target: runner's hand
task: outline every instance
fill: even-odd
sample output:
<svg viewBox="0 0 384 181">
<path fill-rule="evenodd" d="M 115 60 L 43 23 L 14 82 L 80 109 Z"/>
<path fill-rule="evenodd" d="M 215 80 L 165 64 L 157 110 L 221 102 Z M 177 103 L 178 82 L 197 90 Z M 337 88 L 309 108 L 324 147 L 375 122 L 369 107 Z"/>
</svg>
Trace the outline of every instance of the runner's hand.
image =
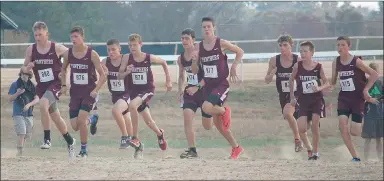
<svg viewBox="0 0 384 181">
<path fill-rule="evenodd" d="M 132 65 L 134 64 L 129 64 L 131 65 L 128 65 L 125 72 L 126 74 L 130 74 L 131 73 L 134 66 Z"/>
<path fill-rule="evenodd" d="M 192 96 L 200 89 L 196 86 L 192 86 L 192 87 L 187 88 L 187 93 L 191 96 Z"/>
<path fill-rule="evenodd" d="M 168 92 L 172 90 L 172 82 L 170 81 L 166 81 L 166 85 L 167 91 Z"/>
<path fill-rule="evenodd" d="M 292 98 L 290 102 L 291 105 L 295 107 L 295 106 L 297 102 L 296 98 Z"/>
<path fill-rule="evenodd" d="M 96 97 L 98 93 L 97 91 L 93 90 L 90 94 L 91 97 L 96 98 Z"/>
<path fill-rule="evenodd" d="M 35 62 L 29 62 L 26 67 L 27 69 L 27 71 L 29 71 L 35 66 Z"/>
<path fill-rule="evenodd" d="M 237 75 L 236 69 L 237 65 L 237 63 L 233 63 L 235 64 L 232 64 L 230 72 L 230 82 L 235 83 L 239 81 L 240 80 Z"/>
<path fill-rule="evenodd" d="M 313 85 L 312 88 L 313 92 L 315 93 L 320 91 L 319 87 L 315 85 Z"/>
<path fill-rule="evenodd" d="M 376 98 L 370 97 L 367 99 L 366 100 L 367 102 L 378 105 L 379 103 L 379 102 Z"/>
</svg>

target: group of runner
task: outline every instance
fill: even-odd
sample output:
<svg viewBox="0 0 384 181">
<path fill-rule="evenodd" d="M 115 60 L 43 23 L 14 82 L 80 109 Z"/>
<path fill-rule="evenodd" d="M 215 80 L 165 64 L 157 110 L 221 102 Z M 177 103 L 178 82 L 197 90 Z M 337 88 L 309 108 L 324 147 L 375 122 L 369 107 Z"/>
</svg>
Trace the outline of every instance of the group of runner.
<svg viewBox="0 0 384 181">
<path fill-rule="evenodd" d="M 78 157 L 84 157 L 88 155 L 87 147 L 88 131 L 88 124 L 92 135 L 97 133 L 98 114 L 90 116 L 90 112 L 96 108 L 99 90 L 107 83 L 113 105 L 112 114 L 122 134 L 120 145 L 121 150 L 132 146 L 135 150 L 134 157 L 138 157 L 143 150 L 143 145 L 138 136 L 138 118 L 140 114 L 147 125 L 157 136 L 158 143 L 161 150 L 167 150 L 167 142 L 164 134 L 164 130 L 159 128 L 151 116 L 149 109 L 149 102 L 155 91 L 155 87 L 151 65 L 154 63 L 162 66 L 165 74 L 167 91 L 172 91 L 172 85 L 167 63 L 159 57 L 141 51 L 142 45 L 142 37 L 137 34 L 130 34 L 129 39 L 129 46 L 130 54 L 121 54 L 121 47 L 118 40 L 112 39 L 107 42 L 108 57 L 101 61 L 98 53 L 84 43 L 85 36 L 83 28 L 76 26 L 69 32 L 73 46 L 69 48 L 49 41 L 47 25 L 43 22 L 36 22 L 33 27 L 36 43 L 27 48 L 24 64 L 21 69 L 21 73 L 27 73 L 32 70 L 36 79 L 36 94 L 39 98 L 41 119 L 44 130 L 44 141 L 41 149 L 48 149 L 51 145 L 49 126 L 50 118 L 55 123 L 68 145 L 68 152 L 72 158 L 75 153 L 74 148 L 75 140 L 68 132 L 66 124 L 58 109 L 57 101 L 61 95 L 67 92 L 67 75 L 68 65 L 71 69 L 70 74 L 69 106 L 70 123 L 74 131 L 80 131 L 81 148 Z M 339 76 L 341 88 L 338 106 L 339 124 L 344 141 L 351 153 L 354 161 L 360 161 L 352 143 L 350 135 L 357 136 L 361 130 L 362 114 L 361 106 L 365 101 L 372 102 L 377 101 L 368 95 L 367 91 L 374 83 L 378 76 L 376 72 L 364 64 L 361 59 L 349 53 L 350 41 L 348 37 L 339 37 L 337 41 L 338 51 L 340 55 L 333 64 L 333 72 L 331 82 L 327 80 L 322 65 L 312 60 L 315 48 L 312 42 L 307 41 L 300 44 L 300 57 L 292 53 L 293 39 L 288 35 L 283 35 L 277 40 L 281 50 L 281 54 L 271 58 L 265 79 L 266 83 L 270 83 L 276 74 L 276 85 L 284 118 L 287 119 L 294 135 L 296 152 L 302 151 L 304 144 L 308 151 L 308 158 L 316 161 L 319 157 L 318 151 L 320 118 L 325 117 L 325 110 L 323 92 L 332 89 Z M 235 84 L 238 80 L 236 69 L 241 60 L 244 53 L 242 49 L 226 40 L 218 38 L 215 34 L 216 27 L 214 19 L 205 16 L 201 21 L 204 39 L 199 43 L 195 43 L 195 31 L 191 29 L 186 29 L 181 32 L 181 40 L 185 51 L 179 56 L 177 62 L 179 68 L 178 97 L 184 114 L 184 128 L 189 148 L 179 156 L 183 158 L 194 158 L 198 157 L 194 130 L 192 124 L 197 107 L 201 109 L 203 127 L 208 130 L 214 125 L 232 147 L 230 158 L 237 159 L 244 150 L 237 142 L 230 130 L 231 118 L 231 108 L 224 105 L 229 93 L 229 80 Z M 235 58 L 230 69 L 228 66 L 226 50 L 236 54 Z M 313 148 L 307 137 L 307 131 L 312 123 L 313 141 Z M 347 126 L 349 115 L 352 115 L 352 126 L 350 132 Z M 370 75 L 366 84 L 365 73 Z M 184 88 L 185 74 L 187 78 L 187 84 Z M 60 63 L 63 56 L 64 62 Z"/>
<path fill-rule="evenodd" d="M 368 91 L 378 78 L 378 73 L 371 68 L 364 64 L 360 57 L 351 55 L 349 51 L 351 47 L 351 42 L 349 38 L 345 36 L 341 36 L 337 38 L 337 50 L 340 56 L 338 56 L 332 65 L 332 76 L 331 81 L 328 81 L 321 63 L 317 62 L 312 59 L 315 51 L 315 47 L 313 43 L 309 41 L 305 41 L 300 44 L 300 57 L 292 53 L 293 40 L 290 35 L 281 35 L 277 41 L 280 47 L 281 53 L 271 58 L 269 62 L 269 66 L 265 80 L 266 83 L 270 83 L 276 74 L 276 87 L 279 94 L 279 98 L 284 118 L 287 120 L 294 136 L 295 147 L 295 151 L 298 152 L 302 150 L 304 144 L 307 150 L 309 160 L 315 160 L 319 159 L 319 141 L 320 135 L 319 130 L 320 124 L 319 119 L 325 117 L 326 108 L 324 98 L 324 94 L 328 93 L 333 90 L 338 78 L 341 89 L 338 96 L 338 104 L 337 109 L 339 120 L 339 127 L 345 144 L 349 150 L 352 157 L 352 161 L 360 161 L 360 158 L 356 151 L 350 136 L 360 136 L 364 110 L 364 103 L 367 102 L 377 104 L 378 100 L 369 96 Z M 311 127 L 313 138 L 313 147 L 307 136 L 307 132 Z M 348 120 L 351 115 L 351 129 L 348 128 Z M 368 74 L 368 81 L 365 74 Z"/>
</svg>

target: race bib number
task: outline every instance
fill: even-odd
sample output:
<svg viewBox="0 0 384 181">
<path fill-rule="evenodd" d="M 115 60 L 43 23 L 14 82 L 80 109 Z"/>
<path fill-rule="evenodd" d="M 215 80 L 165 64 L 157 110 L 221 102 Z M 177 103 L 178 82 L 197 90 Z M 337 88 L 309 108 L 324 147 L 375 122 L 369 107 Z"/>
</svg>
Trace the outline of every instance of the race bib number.
<svg viewBox="0 0 384 181">
<path fill-rule="evenodd" d="M 204 73 L 204 77 L 211 78 L 218 78 L 218 74 L 216 65 L 203 65 Z"/>
<path fill-rule="evenodd" d="M 197 85 L 198 83 L 198 78 L 197 74 L 189 73 L 187 73 L 187 83 L 191 85 Z"/>
<path fill-rule="evenodd" d="M 355 91 L 355 86 L 352 78 L 347 78 L 349 79 L 340 80 L 340 82 L 341 90 L 346 92 Z"/>
<path fill-rule="evenodd" d="M 287 81 L 281 81 L 282 92 L 290 92 L 289 83 L 288 79 Z M 294 91 L 296 91 L 297 85 L 295 79 L 294 82 Z"/>
<path fill-rule="evenodd" d="M 88 73 L 73 73 L 74 84 L 83 85 L 87 85 L 88 83 Z"/>
<path fill-rule="evenodd" d="M 303 92 L 305 94 L 307 94 L 314 93 L 313 86 L 318 86 L 318 84 L 316 80 L 312 80 L 310 81 L 302 82 Z"/>
<path fill-rule="evenodd" d="M 132 73 L 133 84 L 144 85 L 142 84 L 147 84 L 147 73 L 145 72 L 142 72 L 138 73 Z"/>
<path fill-rule="evenodd" d="M 38 72 L 40 80 L 40 82 L 48 82 L 54 80 L 54 76 L 51 68 L 46 68 L 48 69 L 38 70 Z"/>
<path fill-rule="evenodd" d="M 113 91 L 125 91 L 125 89 L 124 80 L 110 80 L 110 84 L 112 92 Z"/>
</svg>

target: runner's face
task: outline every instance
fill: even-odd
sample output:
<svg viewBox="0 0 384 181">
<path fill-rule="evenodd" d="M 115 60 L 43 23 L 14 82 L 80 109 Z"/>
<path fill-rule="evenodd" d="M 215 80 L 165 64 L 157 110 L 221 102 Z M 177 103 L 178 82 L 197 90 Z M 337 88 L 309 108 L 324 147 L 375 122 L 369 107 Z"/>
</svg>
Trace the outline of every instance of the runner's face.
<svg viewBox="0 0 384 181">
<path fill-rule="evenodd" d="M 116 57 L 120 56 L 121 49 L 120 45 L 113 44 L 111 45 L 107 45 L 108 56 L 113 59 L 118 58 Z"/>
<path fill-rule="evenodd" d="M 348 44 L 346 40 L 340 40 L 338 41 L 337 42 L 337 50 L 340 55 L 343 54 L 345 54 L 349 52 L 350 46 L 349 48 Z"/>
<path fill-rule="evenodd" d="M 291 52 L 291 48 L 292 48 L 289 42 L 282 42 L 280 43 L 279 44 L 280 49 L 282 55 L 283 54 Z"/>
<path fill-rule="evenodd" d="M 202 30 L 205 37 L 207 37 L 214 36 L 214 32 L 216 27 L 215 27 L 211 21 L 206 21 L 202 22 Z"/>
<path fill-rule="evenodd" d="M 194 46 L 194 39 L 190 36 L 192 35 L 190 35 L 184 34 L 186 35 L 182 35 L 181 39 L 182 43 L 184 49 L 191 48 L 195 47 Z"/>
<path fill-rule="evenodd" d="M 302 60 L 311 60 L 312 57 L 314 52 L 311 51 L 309 46 L 300 46 L 300 55 Z"/>
<path fill-rule="evenodd" d="M 48 41 L 48 31 L 44 29 L 38 29 L 34 31 L 34 36 L 36 43 L 40 43 L 43 42 Z"/>
<path fill-rule="evenodd" d="M 72 32 L 74 33 L 71 33 L 70 37 L 73 44 L 74 45 L 78 45 L 84 43 L 84 38 L 81 34 L 77 32 Z"/>
<path fill-rule="evenodd" d="M 137 41 L 131 41 L 130 40 L 129 45 L 130 52 L 134 53 L 138 51 L 141 51 L 142 43 Z"/>
</svg>

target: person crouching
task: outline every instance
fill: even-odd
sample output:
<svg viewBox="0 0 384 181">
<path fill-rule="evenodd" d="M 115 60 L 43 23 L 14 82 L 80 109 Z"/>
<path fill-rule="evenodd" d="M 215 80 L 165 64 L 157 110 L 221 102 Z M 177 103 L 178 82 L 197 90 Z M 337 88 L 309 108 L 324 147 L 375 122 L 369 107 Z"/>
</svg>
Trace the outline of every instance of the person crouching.
<svg viewBox="0 0 384 181">
<path fill-rule="evenodd" d="M 9 101 L 13 103 L 13 112 L 12 116 L 14 121 L 14 126 L 16 133 L 18 137 L 17 146 L 17 156 L 21 156 L 23 152 L 23 149 L 26 139 L 31 137 L 33 126 L 33 113 L 32 115 L 34 105 L 39 102 L 39 98 L 36 94 L 35 86 L 31 80 L 33 74 L 32 72 L 24 73 L 21 70 L 19 73 L 19 78 L 11 84 L 8 94 L 9 96 Z"/>
</svg>

